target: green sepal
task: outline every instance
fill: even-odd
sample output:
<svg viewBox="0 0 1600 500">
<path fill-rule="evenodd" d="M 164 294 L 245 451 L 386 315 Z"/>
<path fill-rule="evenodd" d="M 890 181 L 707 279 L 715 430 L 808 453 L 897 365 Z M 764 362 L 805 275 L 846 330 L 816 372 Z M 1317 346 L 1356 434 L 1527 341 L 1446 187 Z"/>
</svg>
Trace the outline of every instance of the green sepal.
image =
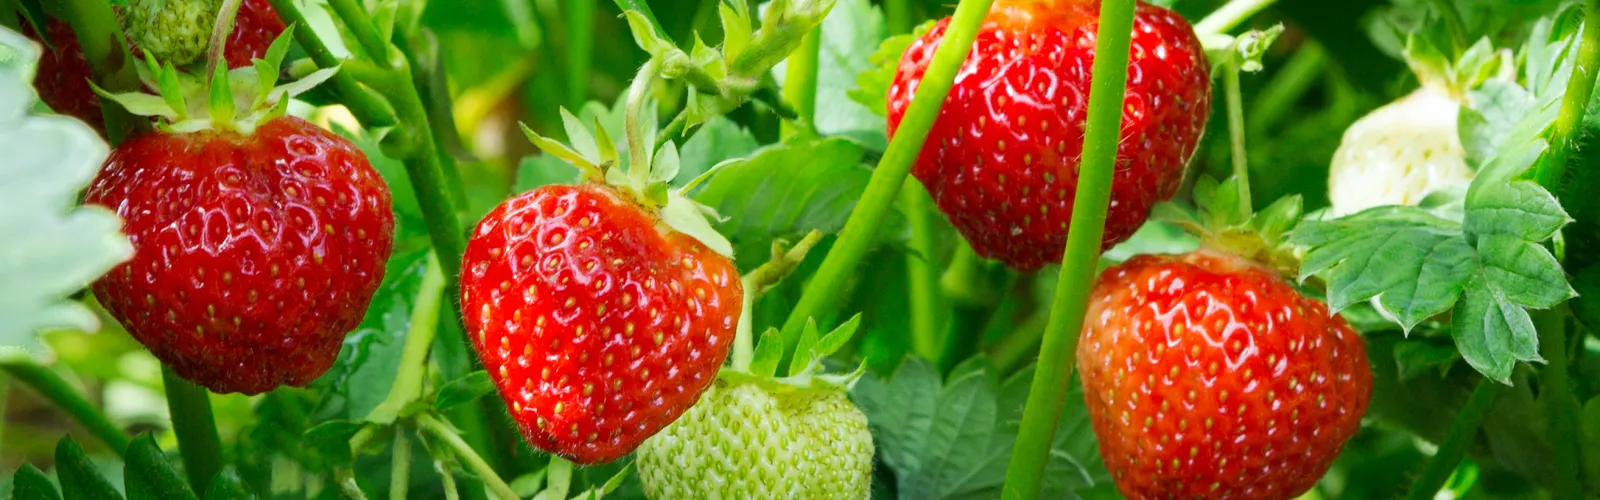
<svg viewBox="0 0 1600 500">
<path fill-rule="evenodd" d="M 865 373 L 866 366 L 864 362 L 848 373 L 842 374 L 821 373 L 821 361 L 814 359 L 796 374 L 781 378 L 729 369 L 719 370 L 718 378 L 731 383 L 751 383 L 759 385 L 771 392 L 778 393 L 787 393 L 809 391 L 849 391 Z"/>
<path fill-rule="evenodd" d="M 1299 257 L 1294 246 L 1287 242 L 1289 235 L 1303 217 L 1303 200 L 1297 195 L 1284 197 L 1258 212 L 1249 212 L 1240 202 L 1242 184 L 1238 178 L 1232 177 L 1220 183 L 1210 176 L 1203 176 L 1196 181 L 1193 192 L 1194 206 L 1173 202 L 1164 202 L 1152 208 L 1151 219 L 1176 225 L 1200 238 L 1203 246 L 1256 261 L 1293 275 L 1299 267 Z"/>
<path fill-rule="evenodd" d="M 536 148 L 543 152 L 554 156 L 570 163 L 584 172 L 584 176 L 592 179 L 596 177 L 604 178 L 606 172 L 597 165 L 590 161 L 577 151 L 558 141 L 540 135 L 525 124 L 518 123 L 524 134 Z"/>
<path fill-rule="evenodd" d="M 798 373 L 816 361 L 826 358 L 839 350 L 854 336 L 860 325 L 862 315 L 858 313 L 849 320 L 825 335 L 820 334 L 813 318 L 808 319 L 799 341 L 796 346 L 795 352 L 790 369 L 790 373 Z"/>
<path fill-rule="evenodd" d="M 670 52 L 678 50 L 674 45 L 657 34 L 648 18 L 638 11 L 628 10 L 624 14 L 636 42 L 639 46 L 653 57 L 663 57 Z"/>
<path fill-rule="evenodd" d="M 719 15 L 724 33 L 723 46 L 724 56 L 731 59 L 739 57 L 748 46 L 753 33 L 747 7 L 744 2 L 719 2 Z"/>
<path fill-rule="evenodd" d="M 667 183 L 675 178 L 680 168 L 680 161 L 679 152 L 675 144 L 671 141 L 667 141 L 653 156 L 649 179 L 653 183 Z"/>
<path fill-rule="evenodd" d="M 734 252 L 730 241 L 713 227 L 707 219 L 706 214 L 699 203 L 684 196 L 681 191 L 674 190 L 667 194 L 667 202 L 661 209 L 660 215 L 662 223 L 676 231 L 687 235 L 696 239 L 713 251 L 730 259 L 734 257 Z M 655 185 L 664 185 L 664 183 L 655 183 Z"/>
<path fill-rule="evenodd" d="M 600 163 L 597 142 L 594 136 L 586 127 L 581 120 L 564 107 L 559 110 L 564 130 L 567 135 L 568 143 L 584 160 L 596 165 Z"/>
<path fill-rule="evenodd" d="M 225 65 L 218 65 L 212 77 L 209 93 L 209 99 L 208 106 L 212 123 L 231 123 L 236 115 L 236 108 L 232 92 L 227 69 Z"/>
<path fill-rule="evenodd" d="M 596 146 L 599 150 L 599 158 L 601 166 L 608 165 L 616 165 L 620 160 L 615 143 L 601 123 L 599 116 L 593 118 L 593 127 L 595 131 L 595 138 Z"/>
<path fill-rule="evenodd" d="M 61 496 L 47 475 L 32 464 L 24 463 L 16 472 L 12 480 L 12 497 L 16 500 L 61 500 Z"/>
</svg>

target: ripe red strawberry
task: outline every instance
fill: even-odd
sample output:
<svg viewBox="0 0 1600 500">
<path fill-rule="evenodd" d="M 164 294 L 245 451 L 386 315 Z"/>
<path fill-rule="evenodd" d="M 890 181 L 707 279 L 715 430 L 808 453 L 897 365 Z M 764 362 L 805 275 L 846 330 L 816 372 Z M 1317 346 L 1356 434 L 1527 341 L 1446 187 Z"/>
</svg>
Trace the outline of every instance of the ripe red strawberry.
<svg viewBox="0 0 1600 500">
<path fill-rule="evenodd" d="M 360 150 L 348 141 L 295 117 L 278 117 L 247 135 L 216 131 L 143 134 L 117 147 L 88 192 L 86 202 L 110 207 L 126 220 L 124 230 L 137 250 L 133 259 L 94 284 L 95 295 L 132 335 L 180 375 L 215 392 L 262 393 L 283 384 L 302 386 L 324 373 L 336 357 L 346 333 L 357 327 L 384 272 L 394 232 L 389 190 Z"/>
<path fill-rule="evenodd" d="M 545 186 L 505 201 L 478 224 L 465 252 L 461 296 L 466 326 L 475 348 L 529 443 L 583 464 L 606 462 L 627 454 L 686 411 L 710 385 L 728 353 L 739 317 L 744 290 L 733 263 L 695 238 L 671 229 L 631 192 L 598 183 L 573 186 Z"/>
<path fill-rule="evenodd" d="M 1122 493 L 1130 498 L 1212 498 L 1279 499 L 1296 497 L 1313 486 L 1357 429 L 1371 394 L 1372 378 L 1363 341 L 1340 316 L 1330 316 L 1325 304 L 1302 296 L 1275 271 L 1239 257 L 1203 250 L 1180 256 L 1141 255 L 1103 272 L 1094 288 L 1077 353 L 1086 400 L 1102 454 Z"/>
<path fill-rule="evenodd" d="M 253 58 L 261 58 L 274 40 L 280 36 L 287 27 L 267 0 L 244 0 L 237 13 L 234 28 L 229 37 L 224 50 L 224 55 L 230 68 L 246 67 L 250 65 Z"/>
<path fill-rule="evenodd" d="M 1099 3 L 1085 0 L 999 0 L 989 14 L 913 169 L 955 226 L 981 255 L 1000 260 L 1017 269 L 1029 271 L 1061 259 L 1074 199 L 1083 138 Z M 1146 220 L 1151 206 L 1174 195 L 1183 177 L 1183 168 L 1195 150 L 1210 110 L 1208 63 L 1190 24 L 1169 10 L 1141 3 L 1136 14 L 1117 168 L 1103 246 L 1109 247 L 1129 237 Z M 949 23 L 947 17 L 906 50 L 887 99 L 891 135 L 897 127 Z"/>
<path fill-rule="evenodd" d="M 91 71 L 83 52 L 70 26 L 62 21 L 51 18 L 46 20 L 44 27 L 54 45 L 54 50 L 46 47 L 39 60 L 34 86 L 43 102 L 58 113 L 80 119 L 98 130 L 104 126 L 99 107 L 99 98 L 90 87 Z M 22 22 L 22 29 L 25 36 L 37 41 L 41 39 L 28 22 Z"/>
</svg>

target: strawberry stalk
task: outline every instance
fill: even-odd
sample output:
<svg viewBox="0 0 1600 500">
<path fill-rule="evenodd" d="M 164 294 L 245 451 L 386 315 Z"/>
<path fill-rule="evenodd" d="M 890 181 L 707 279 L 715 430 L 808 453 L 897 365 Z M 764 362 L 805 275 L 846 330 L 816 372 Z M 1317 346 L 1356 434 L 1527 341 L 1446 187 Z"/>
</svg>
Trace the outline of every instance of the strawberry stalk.
<svg viewBox="0 0 1600 500">
<path fill-rule="evenodd" d="M 1253 214 L 1253 206 L 1249 184 L 1249 171 L 1245 127 L 1240 80 L 1241 71 L 1238 64 L 1229 64 L 1223 69 L 1224 89 L 1226 95 L 1227 115 L 1230 138 L 1233 173 L 1239 184 L 1238 209 L 1241 214 Z"/>
<path fill-rule="evenodd" d="M 1456 466 L 1465 455 L 1466 449 L 1476 435 L 1478 428 L 1504 390 L 1506 386 L 1487 378 L 1482 378 L 1451 425 L 1433 457 L 1418 476 L 1407 495 L 1406 500 L 1424 500 L 1433 499 L 1436 493 L 1454 471 Z"/>
<path fill-rule="evenodd" d="M 940 316 L 941 304 L 944 300 L 939 284 L 940 272 L 935 260 L 937 222 L 932 199 L 920 182 L 909 180 L 901 192 L 901 205 L 911 227 L 911 232 L 906 259 L 908 286 L 911 296 L 909 302 L 912 352 L 925 359 L 935 359 L 939 354 Z M 963 249 L 975 258 L 976 254 L 965 244 L 961 244 L 956 254 L 959 258 Z"/>
<path fill-rule="evenodd" d="M 1580 133 L 1586 109 L 1594 90 L 1597 74 L 1596 68 L 1600 63 L 1600 29 L 1586 29 L 1583 33 L 1575 68 L 1567 84 L 1560 110 L 1551 134 L 1551 147 L 1547 155 L 1535 167 L 1535 181 L 1553 192 L 1558 192 L 1564 179 L 1570 154 L 1581 137 Z M 1600 27 L 1600 2 L 1589 0 L 1585 3 L 1585 19 L 1583 24 L 1585 28 Z"/>
<path fill-rule="evenodd" d="M 820 49 L 821 25 L 806 34 L 800 47 L 788 57 L 785 72 L 785 80 L 782 89 L 783 98 L 800 116 L 793 122 L 785 122 L 781 124 L 782 136 L 787 138 L 803 133 L 809 133 L 815 130 L 815 114 L 818 78 L 818 61 Z"/>
<path fill-rule="evenodd" d="M 390 45 L 378 31 L 376 25 L 370 21 L 364 7 L 358 4 L 353 0 L 329 0 L 328 4 L 349 29 L 367 57 L 381 67 L 391 68 Z"/>
<path fill-rule="evenodd" d="M 190 485 L 196 491 L 206 491 L 211 480 L 224 464 L 221 444 L 207 390 L 185 380 L 172 371 L 170 367 L 163 366 L 162 374 L 173 430 L 177 438 L 179 450 Z"/>
<path fill-rule="evenodd" d="M 456 457 L 482 479 L 485 485 L 498 496 L 505 500 L 515 500 L 519 497 L 488 463 L 480 456 L 459 436 L 457 431 L 426 412 L 417 416 L 416 421 L 421 432 L 443 445 L 456 455 Z"/>
<path fill-rule="evenodd" d="M 393 126 L 399 122 L 393 107 L 381 97 L 362 85 L 350 74 L 340 70 L 329 81 L 342 102 L 363 125 L 370 128 Z M 320 69 L 339 66 L 341 62 L 309 26 L 306 18 L 294 4 L 293 0 L 269 0 L 279 16 L 285 23 L 308 28 L 295 30 L 295 39 Z"/>
<path fill-rule="evenodd" d="M 1038 497 L 1060 415 L 1067 398 L 1078 337 L 1081 332 L 1100 252 L 1121 130 L 1122 105 L 1125 94 L 1134 14 L 1137 2 L 1133 0 L 1110 0 L 1102 3 L 1094 59 L 1081 168 L 1058 283 L 1041 347 L 1039 362 L 1032 381 L 1019 432 L 1010 461 L 1002 497 L 1010 499 Z"/>
<path fill-rule="evenodd" d="M 45 397 L 73 418 L 120 457 L 126 452 L 131 439 L 122 428 L 115 424 L 55 371 L 40 365 L 27 355 L 14 356 L 7 353 L 0 361 L 0 370 L 30 387 L 38 394 Z"/>
<path fill-rule="evenodd" d="M 785 322 L 781 330 L 786 352 L 792 352 L 808 319 L 826 313 L 828 309 L 837 305 L 837 299 L 854 270 L 871 245 L 886 215 L 891 208 L 937 117 L 941 106 L 953 85 L 956 74 L 969 54 L 977 33 L 994 0 L 962 0 L 957 7 L 944 40 L 939 47 L 894 137 L 873 173 L 861 198 L 842 229 L 837 240 Z"/>
<path fill-rule="evenodd" d="M 126 37 L 118 24 L 109 2 L 102 0 L 67 0 L 60 3 L 67 21 L 71 24 L 90 67 L 96 84 L 112 92 L 127 92 L 138 91 L 141 86 L 137 73 L 131 62 L 135 61 L 128 49 Z M 136 132 L 149 129 L 148 122 L 127 112 L 121 105 L 113 102 L 102 102 L 101 107 L 109 140 L 114 146 Z"/>
<path fill-rule="evenodd" d="M 407 498 L 407 492 L 410 480 L 410 441 L 405 430 L 396 430 L 392 447 L 390 489 L 390 499 L 402 499 Z"/>
</svg>

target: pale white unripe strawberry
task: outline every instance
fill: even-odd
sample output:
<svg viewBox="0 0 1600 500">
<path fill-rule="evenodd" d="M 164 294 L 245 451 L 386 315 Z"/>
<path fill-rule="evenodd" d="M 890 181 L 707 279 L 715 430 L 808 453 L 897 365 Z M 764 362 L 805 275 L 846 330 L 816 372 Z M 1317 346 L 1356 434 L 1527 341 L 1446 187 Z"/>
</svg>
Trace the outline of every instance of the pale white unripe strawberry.
<svg viewBox="0 0 1600 500">
<path fill-rule="evenodd" d="M 1429 194 L 1447 187 L 1471 182 L 1474 173 L 1467 165 L 1457 126 L 1460 104 L 1449 96 L 1429 87 L 1423 87 L 1396 101 L 1379 108 L 1358 120 L 1347 129 L 1330 165 L 1329 192 L 1333 215 L 1341 216 L 1384 205 L 1415 205 Z"/>
</svg>

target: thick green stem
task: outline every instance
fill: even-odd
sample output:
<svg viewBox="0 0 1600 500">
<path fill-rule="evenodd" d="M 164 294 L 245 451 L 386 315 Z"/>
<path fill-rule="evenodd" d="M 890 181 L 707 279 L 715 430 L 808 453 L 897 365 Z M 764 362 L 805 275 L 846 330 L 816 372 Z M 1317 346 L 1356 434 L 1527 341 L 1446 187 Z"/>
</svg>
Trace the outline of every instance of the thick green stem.
<svg viewBox="0 0 1600 500">
<path fill-rule="evenodd" d="M 141 86 L 125 36 L 114 15 L 110 3 L 105 0 L 65 0 L 60 2 L 62 12 L 75 32 L 96 84 L 110 92 L 137 92 Z M 100 104 L 108 138 L 112 145 L 119 144 L 131 134 L 148 129 L 148 122 L 127 112 L 121 105 L 109 100 L 102 100 Z"/>
<path fill-rule="evenodd" d="M 1549 416 L 1548 429 L 1548 439 L 1554 448 L 1555 488 L 1555 498 L 1581 498 L 1583 490 L 1580 447 L 1583 441 L 1577 423 L 1581 409 L 1571 390 L 1566 337 L 1566 311 L 1564 306 L 1535 312 L 1534 320 L 1540 337 L 1540 347 L 1547 364 L 1540 370 L 1542 387 L 1540 398 L 1545 405 Z"/>
<path fill-rule="evenodd" d="M 1579 139 L 1584 116 L 1596 83 L 1597 68 L 1600 64 L 1600 0 L 1587 0 L 1585 4 L 1585 18 L 1582 38 L 1575 67 L 1567 84 L 1566 90 L 1550 141 L 1551 147 L 1545 159 L 1538 164 L 1535 177 L 1540 184 L 1553 191 L 1557 191 L 1564 179 L 1570 153 Z"/>
<path fill-rule="evenodd" d="M 625 117 L 625 126 L 628 145 L 629 161 L 627 174 L 634 188 L 642 192 L 647 184 L 650 170 L 649 160 L 651 152 L 644 149 L 654 144 L 646 138 L 649 129 L 654 126 L 645 115 L 646 107 L 650 102 L 649 91 L 658 75 L 659 60 L 652 58 L 641 67 L 630 84 L 626 98 Z"/>
<path fill-rule="evenodd" d="M 372 415 L 383 415 L 388 421 L 398 415 L 406 405 L 418 399 L 422 394 L 422 384 L 428 372 L 427 358 L 435 338 L 445 282 L 437 257 L 431 254 L 411 312 L 409 327 L 396 373 L 396 378 L 386 398 L 372 411 Z"/>
<path fill-rule="evenodd" d="M 223 452 L 207 390 L 179 377 L 170 367 L 163 366 L 163 378 L 172 425 L 177 438 L 179 450 L 189 482 L 195 491 L 206 491 L 211 480 L 224 464 Z"/>
<path fill-rule="evenodd" d="M 939 110 L 953 85 L 956 74 L 971 51 L 972 44 L 993 0 L 962 0 L 958 6 L 943 40 L 893 138 L 874 172 L 861 198 L 845 224 L 837 240 L 785 322 L 782 331 L 786 352 L 791 352 L 807 319 L 818 315 L 836 304 L 844 286 L 875 238 L 885 216 L 891 208 L 938 115 Z"/>
<path fill-rule="evenodd" d="M 804 36 L 801 46 L 790 54 L 786 63 L 784 84 L 782 91 L 783 99 L 798 112 L 799 118 L 796 123 L 782 123 L 782 136 L 787 137 L 815 129 L 815 115 L 821 33 L 822 29 L 820 25 Z"/>
<path fill-rule="evenodd" d="M 913 27 L 911 19 L 912 18 L 910 0 L 884 0 L 884 11 L 887 25 L 890 35 L 894 35 L 910 33 Z"/>
<path fill-rule="evenodd" d="M 396 429 L 394 441 L 392 447 L 391 465 L 390 496 L 392 500 L 406 500 L 410 481 L 410 461 L 411 455 L 410 442 L 404 429 Z"/>
<path fill-rule="evenodd" d="M 907 181 L 901 193 L 901 203 L 912 230 L 906 260 L 910 298 L 910 322 L 913 352 L 924 359 L 935 359 L 939 354 L 939 337 L 941 330 L 940 314 L 943 309 L 944 297 L 939 283 L 940 271 L 937 261 L 937 216 L 931 198 L 919 182 Z"/>
<path fill-rule="evenodd" d="M 1061 270 L 1041 348 L 1040 360 L 1032 381 L 1019 432 L 1009 466 L 1002 497 L 1008 499 L 1032 499 L 1038 496 L 1060 414 L 1067 398 L 1078 336 L 1082 327 L 1092 280 L 1097 269 L 1121 129 L 1122 106 L 1127 78 L 1135 0 L 1109 0 L 1102 3 L 1092 76 L 1082 163 Z"/>
<path fill-rule="evenodd" d="M 90 433 L 103 442 L 115 453 L 120 456 L 126 452 L 131 440 L 124 430 L 115 424 L 56 372 L 36 363 L 26 356 L 18 356 L 0 361 L 0 368 L 17 380 L 32 388 L 36 393 L 48 399 L 87 429 Z"/>
<path fill-rule="evenodd" d="M 566 73 L 567 78 L 566 99 L 567 106 L 571 109 L 576 110 L 582 107 L 588 95 L 589 78 L 592 61 L 591 55 L 593 43 L 593 29 L 595 10 L 595 0 L 575 0 L 564 3 L 568 9 L 567 28 L 569 34 L 566 39 Z"/>
<path fill-rule="evenodd" d="M 341 101 L 364 126 L 371 128 L 394 126 L 399 120 L 393 107 L 379 96 L 359 83 L 351 76 L 341 71 L 335 74 L 328 83 L 333 86 Z M 284 22 L 296 25 L 294 36 L 297 42 L 320 68 L 328 68 L 338 66 L 341 62 L 321 40 L 309 26 L 306 19 L 292 0 L 268 0 Z"/>
<path fill-rule="evenodd" d="M 1249 185 L 1249 171 L 1242 98 L 1240 87 L 1240 69 L 1235 63 L 1223 69 L 1228 122 L 1230 137 L 1233 174 L 1239 184 L 1238 200 L 1240 213 L 1247 214 L 1254 212 Z"/>
<path fill-rule="evenodd" d="M 431 436 L 438 442 L 447 446 L 456 456 L 463 463 L 473 470 L 495 494 L 505 500 L 517 500 L 518 496 L 499 476 L 496 471 L 448 426 L 431 415 L 425 413 L 418 416 L 416 421 L 421 431 Z"/>
<path fill-rule="evenodd" d="M 366 12 L 365 7 L 357 3 L 357 0 L 328 0 L 328 4 L 344 23 L 361 47 L 366 56 L 382 67 L 391 68 L 390 46 Z"/>
<path fill-rule="evenodd" d="M 1429 500 L 1434 498 L 1436 493 L 1454 471 L 1461 460 L 1487 414 L 1499 398 L 1506 386 L 1483 377 L 1447 431 L 1445 438 L 1414 483 L 1406 498 L 1408 500 Z"/>
<path fill-rule="evenodd" d="M 1204 35 L 1225 33 L 1242 23 L 1258 12 L 1273 4 L 1277 0 L 1232 0 L 1194 25 L 1194 29 L 1197 34 Z"/>
</svg>

